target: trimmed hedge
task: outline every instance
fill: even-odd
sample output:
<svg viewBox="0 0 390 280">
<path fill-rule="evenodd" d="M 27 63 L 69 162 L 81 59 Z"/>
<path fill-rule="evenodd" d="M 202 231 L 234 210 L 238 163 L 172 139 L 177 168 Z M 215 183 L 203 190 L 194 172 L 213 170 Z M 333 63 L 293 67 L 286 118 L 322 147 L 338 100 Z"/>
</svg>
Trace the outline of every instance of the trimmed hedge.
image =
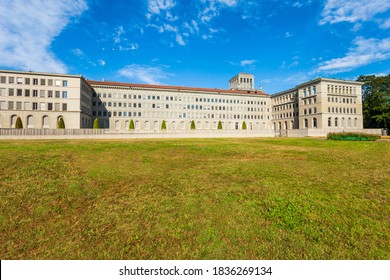
<svg viewBox="0 0 390 280">
<path fill-rule="evenodd" d="M 247 128 L 245 121 L 242 123 L 242 129 L 244 130 L 248 129 Z"/>
<path fill-rule="evenodd" d="M 191 121 L 191 125 L 190 129 L 192 130 L 196 129 L 194 120 Z"/>
<path fill-rule="evenodd" d="M 94 121 L 93 128 L 96 129 L 100 129 L 100 124 L 98 118 L 96 117 Z"/>
<path fill-rule="evenodd" d="M 23 127 L 22 121 L 20 117 L 18 117 L 15 124 L 15 128 L 18 129 L 22 129 Z"/>
<path fill-rule="evenodd" d="M 166 121 L 164 119 L 161 126 L 162 131 L 163 130 L 166 130 L 167 129 L 166 125 Z"/>
<path fill-rule="evenodd" d="M 61 118 L 63 117 L 59 118 L 58 123 L 58 129 L 65 129 L 65 124 L 63 118 Z"/>
<path fill-rule="evenodd" d="M 219 120 L 217 129 L 222 129 L 223 127 L 222 126 L 222 122 L 220 121 Z"/>
<path fill-rule="evenodd" d="M 135 125 L 133 120 L 130 120 L 129 127 L 130 130 L 134 130 L 135 129 Z"/>
<path fill-rule="evenodd" d="M 379 137 L 381 136 L 375 135 L 362 133 L 346 132 L 343 132 L 339 133 L 328 133 L 327 135 L 327 139 L 329 140 L 333 140 L 352 141 L 375 141 L 381 138 Z"/>
</svg>

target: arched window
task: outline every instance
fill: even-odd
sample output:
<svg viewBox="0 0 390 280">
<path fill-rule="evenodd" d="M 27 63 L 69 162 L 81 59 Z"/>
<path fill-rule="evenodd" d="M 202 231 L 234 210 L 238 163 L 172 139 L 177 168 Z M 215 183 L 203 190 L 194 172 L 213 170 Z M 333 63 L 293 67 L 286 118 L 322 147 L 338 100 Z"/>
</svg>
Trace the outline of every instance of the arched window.
<svg viewBox="0 0 390 280">
<path fill-rule="evenodd" d="M 304 128 L 308 128 L 308 119 L 304 119 Z"/>
<path fill-rule="evenodd" d="M 239 123 L 237 121 L 235 124 L 235 128 L 237 131 L 239 127 Z"/>
<path fill-rule="evenodd" d="M 196 127 L 197 129 L 201 129 L 202 128 L 201 123 L 202 122 L 198 121 Z"/>
<path fill-rule="evenodd" d="M 11 127 L 14 128 L 15 128 L 16 120 L 17 120 L 17 116 L 16 115 L 12 115 L 11 118 Z"/>
<path fill-rule="evenodd" d="M 294 129 L 294 122 L 295 121 L 291 120 L 290 125 L 290 129 Z"/>
<path fill-rule="evenodd" d="M 0 114 L 0 129 L 2 126 L 2 116 Z"/>
<path fill-rule="evenodd" d="M 313 128 L 317 128 L 317 119 L 315 118 L 313 118 Z"/>
<path fill-rule="evenodd" d="M 135 129 L 140 129 L 140 123 L 141 122 L 137 121 L 135 123 Z"/>
<path fill-rule="evenodd" d="M 352 118 L 348 118 L 348 127 L 351 127 L 352 126 L 351 119 Z"/>
<path fill-rule="evenodd" d="M 149 121 L 145 121 L 145 123 L 144 127 L 146 130 L 150 129 L 150 125 Z"/>
<path fill-rule="evenodd" d="M 279 130 L 282 129 L 282 126 L 280 121 L 279 124 Z"/>
<path fill-rule="evenodd" d="M 45 128 L 49 128 L 50 126 L 49 122 L 49 118 L 46 114 L 44 117 L 43 115 L 42 122 L 42 127 Z"/>
<path fill-rule="evenodd" d="M 180 125 L 180 129 L 185 129 L 185 125 L 184 121 L 181 121 Z"/>
<path fill-rule="evenodd" d="M 174 120 L 172 123 L 172 129 L 176 129 L 176 122 Z"/>
<path fill-rule="evenodd" d="M 354 127 L 357 127 L 358 121 L 358 119 L 356 117 L 354 120 Z"/>
<path fill-rule="evenodd" d="M 120 124 L 119 120 L 116 120 L 115 123 L 115 129 L 119 130 L 120 128 Z"/>
<path fill-rule="evenodd" d="M 338 127 L 338 118 L 336 116 L 335 121 L 335 127 Z"/>
<path fill-rule="evenodd" d="M 345 127 L 345 121 L 344 117 L 342 118 L 341 119 L 341 127 Z"/>
<path fill-rule="evenodd" d="M 154 129 L 157 130 L 159 129 L 159 125 L 158 121 L 155 121 L 154 124 Z"/>
<path fill-rule="evenodd" d="M 287 121 L 285 121 L 284 124 L 284 129 L 287 129 L 288 128 L 287 123 Z"/>
<path fill-rule="evenodd" d="M 330 116 L 328 119 L 328 127 L 331 127 L 332 125 L 332 121 Z"/>
<path fill-rule="evenodd" d="M 27 117 L 27 128 L 34 128 L 34 117 L 31 115 Z"/>
<path fill-rule="evenodd" d="M 129 124 L 130 124 L 128 120 L 125 122 L 125 127 L 127 131 L 129 128 Z"/>
</svg>

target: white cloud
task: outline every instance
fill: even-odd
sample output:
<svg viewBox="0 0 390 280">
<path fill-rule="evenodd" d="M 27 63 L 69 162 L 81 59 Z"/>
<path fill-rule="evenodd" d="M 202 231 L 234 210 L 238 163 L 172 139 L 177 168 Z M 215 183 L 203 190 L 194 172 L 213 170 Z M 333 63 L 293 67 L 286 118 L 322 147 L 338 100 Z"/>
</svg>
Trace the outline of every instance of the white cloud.
<svg viewBox="0 0 390 280">
<path fill-rule="evenodd" d="M 183 46 L 186 45 L 186 44 L 183 39 L 183 38 L 180 34 L 176 34 L 176 41 L 179 45 Z"/>
<path fill-rule="evenodd" d="M 389 29 L 390 27 L 390 18 L 387 18 L 389 19 L 383 21 L 380 26 L 382 29 Z"/>
<path fill-rule="evenodd" d="M 242 67 L 249 66 L 253 65 L 256 61 L 257 60 L 241 60 L 240 62 L 240 66 Z"/>
<path fill-rule="evenodd" d="M 82 0 L 60 0 L 56 1 L 46 0 L 3 0 L 0 6 L 0 65 L 24 70 L 66 73 L 67 69 L 66 65 L 57 58 L 50 49 L 51 44 L 53 41 L 69 23 L 71 19 L 83 13 L 87 8 L 87 3 Z"/>
<path fill-rule="evenodd" d="M 333 73 L 346 72 L 356 68 L 376 62 L 390 59 L 390 38 L 386 38 L 381 40 L 373 38 L 367 39 L 361 38 L 363 37 L 359 37 L 354 40 L 354 47 L 350 49 L 348 53 L 344 57 L 332 59 L 324 62 L 319 65 L 315 72 L 322 72 Z"/>
<path fill-rule="evenodd" d="M 299 2 L 294 2 L 292 5 L 292 7 L 299 8 L 303 6 L 303 4 Z"/>
<path fill-rule="evenodd" d="M 100 59 L 100 60 L 97 61 L 100 66 L 105 66 L 106 64 L 106 62 L 105 61 Z"/>
<path fill-rule="evenodd" d="M 149 0 L 148 3 L 148 11 L 152 14 L 160 14 L 161 10 L 162 11 L 168 10 L 174 7 L 175 5 L 174 1 L 170 0 Z"/>
<path fill-rule="evenodd" d="M 286 38 L 288 38 L 292 36 L 293 36 L 293 34 L 289 32 L 286 32 L 285 35 Z"/>
<path fill-rule="evenodd" d="M 72 49 L 71 52 L 76 56 L 81 57 L 85 56 L 85 54 L 81 49 L 77 48 L 76 49 Z"/>
<path fill-rule="evenodd" d="M 322 19 L 320 22 L 320 24 L 344 22 L 349 22 L 353 23 L 361 21 L 368 21 L 373 19 L 376 15 L 384 12 L 390 9 L 390 0 L 372 0 L 368 1 L 364 0 L 327 0 L 322 13 Z"/>
<path fill-rule="evenodd" d="M 132 65 L 128 65 L 120 70 L 119 69 L 119 74 L 122 76 L 138 81 L 149 84 L 160 84 L 160 81 L 167 78 L 172 75 L 172 74 L 165 72 L 162 67 L 134 64 L 130 64 Z"/>
<path fill-rule="evenodd" d="M 120 43 L 122 39 L 121 37 L 125 32 L 124 27 L 122 26 L 118 26 L 116 29 L 114 34 L 113 35 L 113 39 L 114 43 Z"/>
</svg>

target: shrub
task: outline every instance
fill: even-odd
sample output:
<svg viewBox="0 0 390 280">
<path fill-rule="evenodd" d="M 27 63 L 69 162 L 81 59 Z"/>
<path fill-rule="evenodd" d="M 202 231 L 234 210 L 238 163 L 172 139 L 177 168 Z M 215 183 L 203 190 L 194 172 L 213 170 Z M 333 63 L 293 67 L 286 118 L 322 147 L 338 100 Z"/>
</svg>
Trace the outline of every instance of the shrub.
<svg viewBox="0 0 390 280">
<path fill-rule="evenodd" d="M 164 119 L 161 126 L 162 131 L 163 130 L 166 130 L 167 129 L 166 125 L 166 121 Z"/>
<path fill-rule="evenodd" d="M 18 117 L 15 124 L 15 128 L 20 129 L 24 128 L 23 127 L 22 121 L 20 117 Z"/>
<path fill-rule="evenodd" d="M 248 129 L 247 128 L 245 121 L 244 121 L 242 125 L 242 129 L 244 130 Z"/>
<path fill-rule="evenodd" d="M 58 129 L 65 129 L 65 125 L 64 121 L 62 117 L 60 117 L 58 121 Z"/>
<path fill-rule="evenodd" d="M 129 125 L 129 129 L 132 130 L 136 129 L 135 128 L 134 122 L 135 121 L 131 120 Z"/>
<path fill-rule="evenodd" d="M 327 139 L 329 140 L 333 140 L 352 141 L 375 141 L 378 139 L 380 139 L 380 136 L 376 135 L 368 134 L 364 133 L 350 132 L 342 132 L 340 133 L 328 133 L 327 135 Z"/>
<path fill-rule="evenodd" d="M 96 129 L 100 129 L 100 124 L 98 118 L 96 117 L 94 121 L 93 128 Z"/>
<path fill-rule="evenodd" d="M 222 122 L 220 121 L 219 120 L 217 129 L 222 129 Z"/>
<path fill-rule="evenodd" d="M 193 119 L 191 122 L 191 127 L 189 128 L 193 129 L 197 128 L 195 127 L 195 123 Z"/>
</svg>

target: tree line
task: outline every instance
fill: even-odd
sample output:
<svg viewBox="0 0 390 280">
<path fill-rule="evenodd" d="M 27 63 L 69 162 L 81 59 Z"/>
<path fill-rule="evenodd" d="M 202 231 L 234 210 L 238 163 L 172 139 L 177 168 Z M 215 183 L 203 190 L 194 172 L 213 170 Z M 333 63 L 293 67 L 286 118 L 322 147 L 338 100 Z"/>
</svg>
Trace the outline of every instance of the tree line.
<svg viewBox="0 0 390 280">
<path fill-rule="evenodd" d="M 363 124 L 364 128 L 386 128 L 389 134 L 390 130 L 390 74 L 386 76 L 377 76 L 373 75 L 361 76 L 358 77 L 357 81 L 364 82 L 362 89 L 363 113 Z"/>
</svg>

